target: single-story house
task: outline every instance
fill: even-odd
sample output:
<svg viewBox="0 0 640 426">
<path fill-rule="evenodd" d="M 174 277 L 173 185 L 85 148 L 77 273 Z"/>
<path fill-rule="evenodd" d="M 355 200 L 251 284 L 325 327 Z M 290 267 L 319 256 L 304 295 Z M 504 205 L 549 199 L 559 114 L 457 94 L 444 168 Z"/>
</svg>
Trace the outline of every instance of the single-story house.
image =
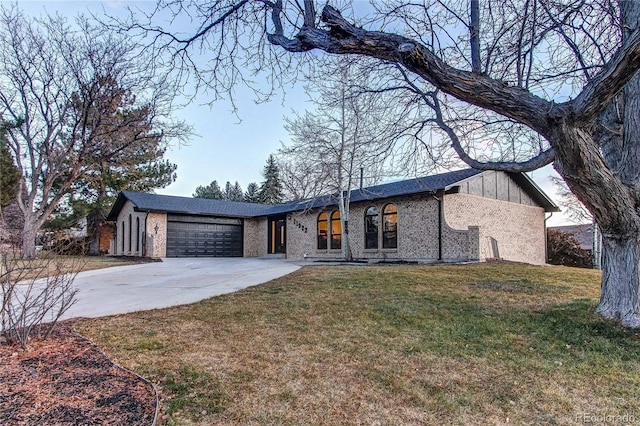
<svg viewBox="0 0 640 426">
<path fill-rule="evenodd" d="M 354 258 L 371 260 L 448 261 L 483 260 L 495 258 L 538 264 L 545 263 L 546 234 L 545 213 L 559 211 L 557 206 L 526 174 L 467 169 L 352 190 L 348 225 L 351 250 Z M 342 232 L 336 196 L 328 196 L 273 205 L 182 197 L 125 191 L 120 193 L 108 217 L 117 226 L 111 252 L 116 255 L 163 257 L 234 256 L 241 257 L 260 257 L 270 255 L 295 259 L 334 259 L 342 257 Z"/>
</svg>

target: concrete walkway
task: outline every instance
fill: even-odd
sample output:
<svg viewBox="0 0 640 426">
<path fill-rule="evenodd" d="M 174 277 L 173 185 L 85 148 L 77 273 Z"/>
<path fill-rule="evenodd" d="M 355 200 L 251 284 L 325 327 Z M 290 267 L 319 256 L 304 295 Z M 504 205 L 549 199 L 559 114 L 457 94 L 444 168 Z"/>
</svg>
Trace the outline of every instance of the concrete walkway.
<svg viewBox="0 0 640 426">
<path fill-rule="evenodd" d="M 97 317 L 173 306 L 192 303 L 214 296 L 229 293 L 272 280 L 297 270 L 301 266 L 282 260 L 273 259 L 239 258 L 168 258 L 158 262 L 109 268 L 79 273 L 73 285 L 79 289 L 78 300 L 65 314 L 63 318 L 82 317 Z"/>
</svg>

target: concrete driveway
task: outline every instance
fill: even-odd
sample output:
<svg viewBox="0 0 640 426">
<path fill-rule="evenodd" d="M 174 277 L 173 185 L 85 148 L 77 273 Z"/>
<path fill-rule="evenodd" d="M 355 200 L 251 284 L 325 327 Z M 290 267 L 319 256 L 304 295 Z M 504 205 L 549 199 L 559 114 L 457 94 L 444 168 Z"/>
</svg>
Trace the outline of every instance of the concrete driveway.
<svg viewBox="0 0 640 426">
<path fill-rule="evenodd" d="M 73 285 L 79 289 L 78 300 L 65 314 L 63 318 L 82 317 L 97 317 L 193 303 L 214 296 L 229 293 L 272 280 L 297 270 L 301 267 L 283 260 L 273 259 L 236 258 L 168 258 L 159 262 L 109 268 L 79 273 Z"/>
</svg>

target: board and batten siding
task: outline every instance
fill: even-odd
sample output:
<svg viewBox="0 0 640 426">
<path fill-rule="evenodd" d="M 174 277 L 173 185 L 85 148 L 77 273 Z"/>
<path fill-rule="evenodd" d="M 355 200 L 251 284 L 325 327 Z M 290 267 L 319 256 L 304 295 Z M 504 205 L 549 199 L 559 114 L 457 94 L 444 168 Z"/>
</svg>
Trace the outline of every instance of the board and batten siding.
<svg viewBox="0 0 640 426">
<path fill-rule="evenodd" d="M 459 186 L 459 192 L 472 195 L 514 203 L 531 206 L 538 206 L 535 202 L 507 173 L 498 171 L 486 171 L 463 182 Z"/>
</svg>

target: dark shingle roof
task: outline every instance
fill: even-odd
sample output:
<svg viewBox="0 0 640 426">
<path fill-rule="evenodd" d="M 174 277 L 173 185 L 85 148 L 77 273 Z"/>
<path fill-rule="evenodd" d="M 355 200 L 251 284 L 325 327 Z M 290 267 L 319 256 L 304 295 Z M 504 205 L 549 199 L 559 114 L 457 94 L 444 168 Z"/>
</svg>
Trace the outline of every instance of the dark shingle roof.
<svg viewBox="0 0 640 426">
<path fill-rule="evenodd" d="M 229 217 L 248 217 L 261 216 L 271 205 L 220 200 L 162 195 L 128 191 L 123 191 L 119 195 L 107 219 L 108 220 L 116 220 L 119 212 L 126 200 L 130 200 L 134 205 L 138 211 L 163 212 L 196 215 L 218 216 Z"/>
<path fill-rule="evenodd" d="M 109 215 L 107 220 L 116 220 L 117 216 L 127 199 L 133 203 L 138 211 L 151 211 L 197 215 L 240 217 L 255 217 L 282 214 L 290 212 L 320 208 L 337 204 L 338 199 L 337 195 L 323 196 L 307 200 L 295 201 L 274 205 L 193 198 L 162 195 L 125 191 L 120 194 Z M 440 190 L 446 190 L 462 181 L 481 173 L 481 170 L 471 169 L 465 169 L 446 173 L 384 184 L 351 191 L 351 202 L 370 201 L 401 196 L 425 193 L 433 193 Z M 546 211 L 557 211 L 557 206 L 525 175 L 518 173 L 513 175 Z"/>
<path fill-rule="evenodd" d="M 439 190 L 443 190 L 454 184 L 483 172 L 482 171 L 473 169 L 462 170 L 424 177 L 383 184 L 360 189 L 351 190 L 351 202 L 370 201 L 406 195 L 435 192 Z M 336 205 L 338 201 L 338 195 L 332 195 L 317 197 L 312 199 L 285 203 L 273 206 L 268 210 L 268 214 L 277 214 Z"/>
</svg>

